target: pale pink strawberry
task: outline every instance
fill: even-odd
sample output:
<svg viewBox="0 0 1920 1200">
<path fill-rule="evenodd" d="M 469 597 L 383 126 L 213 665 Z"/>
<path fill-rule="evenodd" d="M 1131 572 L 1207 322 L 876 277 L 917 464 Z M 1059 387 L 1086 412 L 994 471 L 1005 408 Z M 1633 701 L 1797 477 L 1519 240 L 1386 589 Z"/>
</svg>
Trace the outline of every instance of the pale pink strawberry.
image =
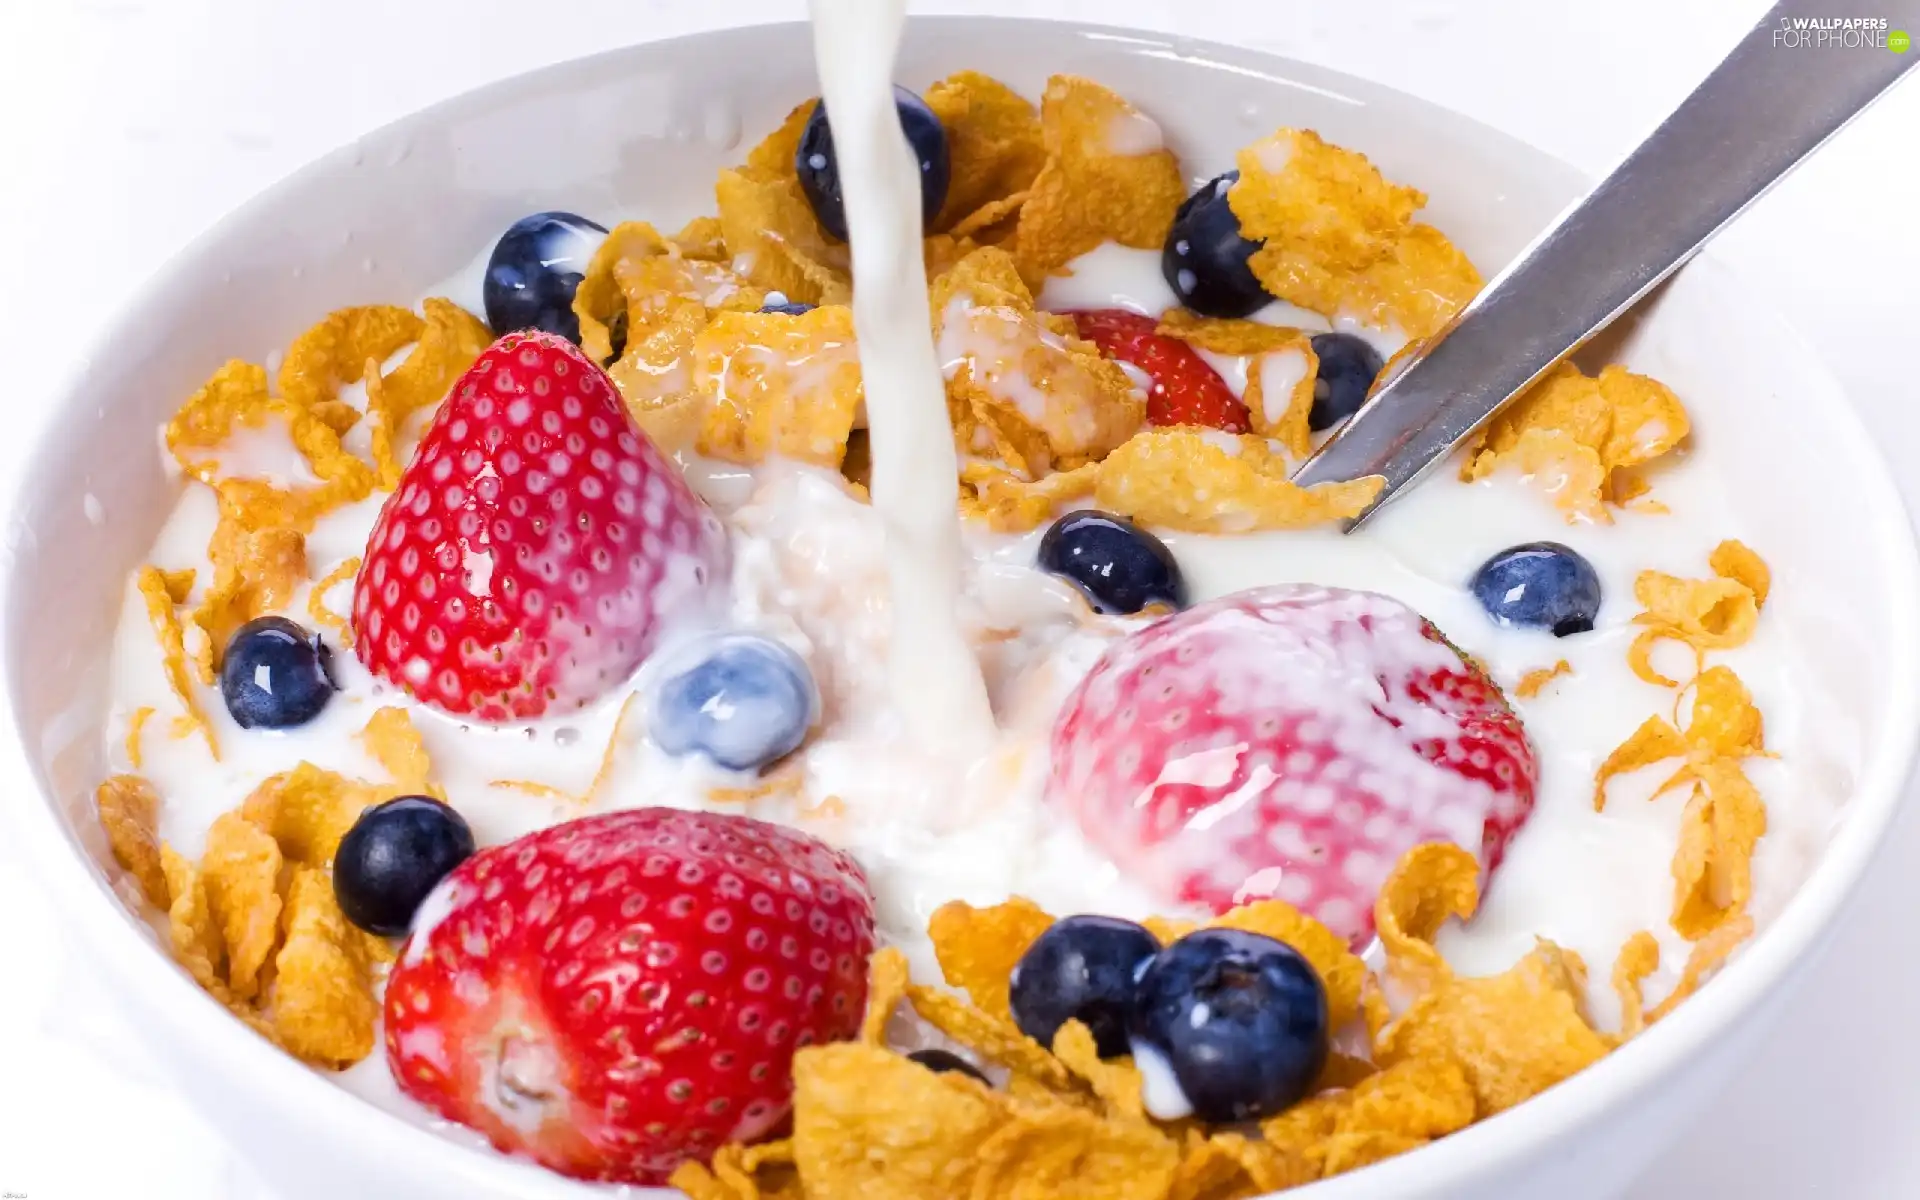
<svg viewBox="0 0 1920 1200">
<path fill-rule="evenodd" d="M 1220 909 L 1275 896 L 1314 916 L 1358 946 L 1372 934 L 1372 902 L 1402 853 L 1421 842 L 1452 841 L 1476 851 L 1490 872 L 1532 809 L 1537 768 L 1523 728 L 1497 688 L 1415 611 L 1385 596 L 1316 586 L 1284 585 L 1239 593 L 1159 621 L 1111 647 L 1070 697 L 1054 726 L 1048 800 L 1076 818 L 1085 835 L 1146 887 L 1169 899 Z"/>
</svg>

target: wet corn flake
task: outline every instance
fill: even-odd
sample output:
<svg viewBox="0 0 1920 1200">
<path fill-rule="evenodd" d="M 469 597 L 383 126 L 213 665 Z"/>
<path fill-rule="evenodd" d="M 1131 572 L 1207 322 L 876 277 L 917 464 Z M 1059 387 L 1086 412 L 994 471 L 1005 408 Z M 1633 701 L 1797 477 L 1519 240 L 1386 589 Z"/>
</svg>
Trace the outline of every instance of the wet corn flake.
<svg viewBox="0 0 1920 1200">
<path fill-rule="evenodd" d="M 1477 908 L 1479 900 L 1479 866 L 1472 854 L 1450 843 L 1428 843 L 1409 849 L 1393 869 L 1375 901 L 1375 926 L 1387 956 L 1389 974 L 1397 983 L 1409 988 L 1429 988 L 1452 977 L 1451 969 L 1432 944 L 1448 919 L 1468 919 Z"/>
<path fill-rule="evenodd" d="M 1702 985 L 1722 968 L 1736 949 L 1752 936 L 1756 928 L 1751 915 L 1743 914 L 1721 924 L 1694 944 L 1682 969 L 1681 977 L 1667 996 L 1647 1012 L 1645 1020 L 1649 1024 L 1664 1018 L 1699 989 Z"/>
<path fill-rule="evenodd" d="M 249 1001 L 261 991 L 261 974 L 278 942 L 282 904 L 278 889 L 283 860 L 278 844 L 263 830 L 236 811 L 223 814 L 209 828 L 199 867 L 212 917 L 220 931 L 227 952 L 226 981 L 233 997 Z"/>
<path fill-rule="evenodd" d="M 701 261 L 726 263 L 731 257 L 725 242 L 723 227 L 716 216 L 700 216 L 692 219 L 668 240 L 685 258 Z"/>
<path fill-rule="evenodd" d="M 357 578 L 362 560 L 358 555 L 344 560 L 314 583 L 307 600 L 308 614 L 318 628 L 330 630 L 343 648 L 351 648 L 353 641 L 352 628 L 347 616 L 329 606 L 328 596 L 333 589 Z"/>
<path fill-rule="evenodd" d="M 1009 982 L 1012 971 L 1031 944 L 1054 923 L 1054 918 L 1029 900 L 1017 896 L 1007 902 L 982 908 L 956 900 L 943 905 L 930 918 L 928 933 L 943 976 L 948 984 L 964 991 L 981 1011 L 1010 1020 Z"/>
<path fill-rule="evenodd" d="M 1000 205 L 1003 211 L 1019 207 L 1008 203 L 1029 189 L 1048 159 L 1039 110 L 1029 101 L 995 79 L 974 71 L 962 71 L 931 85 L 923 97 L 946 131 L 950 164 L 948 193 L 931 227 L 939 231 L 955 230 L 972 221 L 976 229 L 993 222 L 975 220 L 983 210 Z"/>
<path fill-rule="evenodd" d="M 851 310 L 842 305 L 823 305 L 797 317 L 774 313 L 719 313 L 694 341 L 693 381 L 710 404 L 696 446 L 702 454 L 742 463 L 756 463 L 775 455 L 838 469 L 863 398 Z"/>
<path fill-rule="evenodd" d="M 1180 1162 L 1167 1193 L 1167 1200 L 1252 1200 L 1256 1197 L 1311 1182 L 1315 1176 L 1310 1163 L 1303 1156 L 1289 1152 L 1265 1140 L 1229 1132 L 1205 1133 L 1193 1129 L 1186 1133 Z"/>
<path fill-rule="evenodd" d="M 1094 494 L 1100 506 L 1145 524 L 1187 532 L 1227 534 L 1306 527 L 1357 516 L 1376 499 L 1385 481 L 1376 476 L 1303 488 L 1290 482 L 1285 458 L 1271 451 L 1263 438 L 1188 427 L 1144 429 L 1098 464 Z"/>
<path fill-rule="evenodd" d="M 667 254 L 670 246 L 651 224 L 638 220 L 618 223 L 596 249 L 574 293 L 573 310 L 580 325 L 582 351 L 596 362 L 607 362 L 615 357 L 612 334 L 615 326 L 627 317 L 628 300 L 615 277 L 616 265 Z"/>
<path fill-rule="evenodd" d="M 1007 404 L 974 380 L 972 363 L 963 361 L 946 381 L 947 406 L 957 451 L 962 455 L 999 464 L 1024 481 L 1038 480 L 1050 472 L 1054 452 L 1046 434 L 1028 421 L 1020 411 Z"/>
<path fill-rule="evenodd" d="M 1088 79 L 1059 74 L 1049 80 L 1041 103 L 1041 128 L 1047 157 L 1020 212 L 1015 245 L 1022 275 L 1033 287 L 1081 255 L 1111 241 L 1134 248 L 1159 249 L 1187 192 L 1176 157 L 1163 146 L 1159 127 L 1116 93 Z"/>
<path fill-rule="evenodd" d="M 213 450 L 227 441 L 238 427 L 261 428 L 276 410 L 269 392 L 267 372 L 263 367 L 236 359 L 226 363 L 172 415 L 164 431 L 165 442 L 186 474 L 210 482 L 218 465 L 210 457 L 189 453 L 196 450 Z"/>
<path fill-rule="evenodd" d="M 1764 802 L 1735 759 L 1722 757 L 1694 763 L 1690 769 L 1698 782 L 1682 816 L 1679 839 L 1672 863 L 1675 891 L 1671 923 L 1676 932 L 1691 942 L 1701 940 L 1729 923 L 1743 918 L 1752 895 L 1752 855 L 1768 824 Z"/>
<path fill-rule="evenodd" d="M 1589 377 L 1570 363 L 1563 363 L 1494 418 L 1469 448 L 1460 475 L 1467 482 L 1486 478 L 1502 467 L 1511 465 L 1554 500 L 1570 520 L 1610 521 L 1609 497 L 1629 493 L 1614 482 L 1621 472 L 1644 466 L 1674 450 L 1690 433 L 1690 420 L 1680 400 L 1663 384 L 1614 364 Z"/>
<path fill-rule="evenodd" d="M 716 182 L 716 204 L 726 246 L 734 253 L 734 265 L 748 281 L 766 290 L 783 292 L 793 303 L 844 304 L 850 301 L 850 258 L 847 246 L 833 241 L 820 229 L 789 162 L 783 174 L 773 175 L 747 170 L 722 170 Z"/>
<path fill-rule="evenodd" d="M 226 647 L 234 632 L 249 620 L 286 607 L 308 576 L 305 536 L 296 529 L 278 526 L 255 530 L 247 527 L 246 517 L 222 496 L 221 514 L 208 548 L 213 574 L 209 589 L 189 619 L 205 634 L 201 653 L 195 661 L 201 683 L 212 684 Z"/>
<path fill-rule="evenodd" d="M 916 984 L 908 987 L 907 999 L 921 1019 L 947 1036 L 977 1051 L 982 1057 L 1032 1079 L 1058 1092 L 1075 1087 L 1072 1073 L 1044 1047 L 1020 1031 L 1010 1018 L 990 1014 L 947 992 Z"/>
<path fill-rule="evenodd" d="M 160 860 L 171 902 L 168 909 L 170 949 L 174 958 L 202 988 L 224 1003 L 230 1003 L 232 999 L 226 988 L 226 949 L 219 923 L 213 914 L 206 884 L 196 867 L 168 845 L 161 844 Z"/>
<path fill-rule="evenodd" d="M 295 868 L 287 893 L 285 941 L 274 960 L 276 977 L 272 998 L 272 1023 L 280 1044 L 291 1054 L 315 1065 L 341 1070 L 366 1057 L 374 1048 L 379 1006 L 374 989 L 374 966 L 390 953 L 372 936 L 352 926 L 339 908 L 326 872 L 312 867 Z"/>
<path fill-rule="evenodd" d="M 387 773 L 396 789 L 407 794 L 425 794 L 443 798 L 444 794 L 432 783 L 433 769 L 431 759 L 423 738 L 405 707 L 386 706 L 376 710 L 359 735 L 364 746 Z"/>
<path fill-rule="evenodd" d="M 708 1164 L 690 1162 L 680 1165 L 669 1181 L 669 1185 L 685 1193 L 692 1200 L 805 1200 L 806 1195 L 793 1159 L 793 1145 L 790 1138 L 750 1146 L 730 1144 L 717 1150 Z"/>
<path fill-rule="evenodd" d="M 1437 333 L 1478 293 L 1484 281 L 1472 261 L 1435 227 L 1415 222 L 1387 257 L 1345 280 L 1332 309 L 1376 329 L 1396 329 L 1416 343 Z"/>
<path fill-rule="evenodd" d="M 1027 481 L 1008 471 L 983 463 L 964 465 L 961 476 L 960 511 L 965 518 L 982 523 L 996 532 L 1026 532 L 1050 521 L 1059 507 L 1093 496 L 1100 467 L 1094 463 L 1068 471 L 1059 471 L 1036 481 Z"/>
<path fill-rule="evenodd" d="M 1772 578 L 1770 569 L 1762 557 L 1739 540 L 1729 539 L 1721 542 L 1709 556 L 1709 566 L 1717 576 L 1736 581 L 1747 587 L 1754 596 L 1756 607 L 1764 607 L 1770 594 Z"/>
<path fill-rule="evenodd" d="M 1320 1094 L 1261 1124 L 1268 1146 L 1298 1165 L 1299 1181 L 1331 1177 L 1413 1149 L 1466 1127 L 1476 1118 L 1476 1094 L 1461 1066 L 1445 1057 L 1407 1059 L 1355 1083 L 1352 1088 Z"/>
<path fill-rule="evenodd" d="M 1156 333 L 1186 342 L 1197 349 L 1226 355 L 1251 356 L 1296 345 L 1303 333 L 1298 329 L 1245 319 L 1223 318 L 1204 316 L 1183 308 L 1173 308 L 1162 314 Z"/>
<path fill-rule="evenodd" d="M 904 954 L 894 947 L 885 947 L 875 952 L 869 962 L 867 1005 L 858 1039 L 867 1045 L 884 1046 L 887 1026 L 899 1004 L 904 1000 L 910 981 L 910 970 Z"/>
<path fill-rule="evenodd" d="M 1112 1121 L 1073 1107 L 1053 1106 L 1036 1110 L 1021 1109 L 979 1146 L 973 1196 L 979 1200 L 1050 1200 L 1067 1195 L 1092 1200 L 1162 1200 L 1177 1174 L 1181 1156 L 1176 1142 L 1149 1124 L 1124 1121 Z"/>
<path fill-rule="evenodd" d="M 1311 414 L 1320 362 L 1306 334 L 1297 333 L 1291 341 L 1258 354 L 1248 363 L 1243 397 L 1253 434 L 1276 441 L 1294 461 L 1304 460 L 1312 451 Z"/>
<path fill-rule="evenodd" d="M 275 838 L 288 861 L 311 867 L 330 866 L 339 842 L 375 796 L 373 790 L 343 775 L 303 762 L 290 771 L 271 776 L 254 789 L 241 806 L 243 815 Z"/>
<path fill-rule="evenodd" d="M 288 348 L 277 378 L 280 394 L 293 407 L 304 410 L 335 399 L 341 385 L 362 382 L 367 361 L 381 362 L 409 344 L 419 340 L 426 322 L 410 310 L 389 304 L 339 309 L 297 337 Z"/>
<path fill-rule="evenodd" d="M 136 587 L 143 599 L 149 620 L 164 659 L 164 672 L 170 689 L 180 704 L 189 728 L 197 729 L 204 737 L 216 762 L 220 755 L 217 739 L 195 695 L 193 682 L 189 676 L 189 662 L 184 643 L 183 632 L 165 576 L 157 567 L 145 566 L 136 575 Z"/>
<path fill-rule="evenodd" d="M 402 464 L 396 456 L 395 441 L 409 415 L 441 403 L 452 387 L 494 340 L 491 329 L 465 309 L 445 298 L 429 298 L 423 304 L 424 328 L 411 352 L 392 372 L 380 375 L 377 360 L 371 360 L 365 373 L 368 383 L 367 411 L 371 424 L 371 447 L 380 488 L 391 491 L 398 486 Z"/>
<path fill-rule="evenodd" d="M 960 1073 L 936 1073 L 883 1048 L 854 1043 L 800 1049 L 793 1058 L 794 1093 L 793 1150 L 807 1195 L 870 1200 L 973 1200 L 981 1148 L 1010 1120 L 1010 1100 Z"/>
<path fill-rule="evenodd" d="M 146 723 L 150 720 L 157 710 L 153 706 L 143 705 L 134 709 L 130 715 L 124 740 L 124 752 L 131 767 L 136 771 L 142 770 L 143 760 L 143 736 Z"/>
<path fill-rule="evenodd" d="M 149 782 L 138 775 L 123 774 L 111 777 L 99 785 L 95 794 L 96 811 L 114 861 L 134 879 L 148 903 L 161 910 L 169 909 L 171 897 L 166 873 L 162 865 L 161 847 L 157 831 L 160 798 Z"/>
<path fill-rule="evenodd" d="M 1574 671 L 1570 663 L 1564 659 L 1560 659 L 1551 667 L 1533 669 L 1524 673 L 1513 688 L 1514 694 L 1523 699 L 1531 699 L 1539 696 L 1546 687 L 1556 679 L 1573 675 Z"/>
<path fill-rule="evenodd" d="M 1071 1073 L 1085 1083 L 1100 1102 L 1109 1120 L 1143 1122 L 1147 1120 L 1143 1097 L 1144 1083 L 1140 1072 L 1129 1056 L 1103 1060 L 1091 1031 L 1079 1020 L 1070 1020 L 1059 1029 L 1053 1040 L 1052 1053 Z"/>
</svg>

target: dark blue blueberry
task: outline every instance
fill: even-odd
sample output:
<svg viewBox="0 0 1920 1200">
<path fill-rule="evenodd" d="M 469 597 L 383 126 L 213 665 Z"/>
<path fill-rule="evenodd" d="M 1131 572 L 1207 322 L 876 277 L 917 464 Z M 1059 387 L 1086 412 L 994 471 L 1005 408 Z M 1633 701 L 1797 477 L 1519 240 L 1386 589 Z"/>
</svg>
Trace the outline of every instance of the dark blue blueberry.
<svg viewBox="0 0 1920 1200">
<path fill-rule="evenodd" d="M 488 324 L 496 335 L 531 328 L 558 334 L 578 344 L 581 332 L 572 307 L 575 292 L 607 229 L 573 213 L 550 211 L 527 216 L 514 223 L 499 240 L 490 258 L 483 283 L 483 300 Z"/>
<path fill-rule="evenodd" d="M 1494 555 L 1473 574 L 1471 590 L 1496 625 L 1545 629 L 1560 637 L 1592 630 L 1601 604 L 1602 588 L 1595 569 L 1582 555 L 1561 543 L 1537 542 L 1513 546 Z"/>
<path fill-rule="evenodd" d="M 1128 1018 L 1134 1003 L 1136 971 L 1161 948 L 1151 933 L 1135 923 L 1102 916 L 1083 915 L 1064 918 L 1051 926 L 1026 951 L 1010 975 L 1010 1004 L 1016 1023 L 1025 1034 L 1049 1048 L 1057 1031 L 1068 1021 L 1078 1019 L 1090 1029 L 1103 1058 L 1127 1053 Z"/>
<path fill-rule="evenodd" d="M 1384 365 L 1382 357 L 1372 345 L 1362 338 L 1347 333 L 1322 333 L 1312 337 L 1309 342 L 1319 362 L 1309 417 L 1310 429 L 1317 432 L 1330 428 L 1352 416 L 1364 402 L 1371 387 Z"/>
<path fill-rule="evenodd" d="M 342 913 L 357 926 L 377 935 L 395 937 L 405 934 L 423 901 L 438 883 L 476 851 L 475 839 L 466 821 L 448 805 L 429 797 L 416 795 L 396 798 L 364 810 L 338 845 L 333 866 L 333 885 Z"/>
<path fill-rule="evenodd" d="M 230 637 L 220 669 L 223 699 L 234 720 L 243 728 L 283 729 L 306 724 L 320 713 L 338 687 L 331 674 L 331 652 L 318 636 L 289 619 L 270 615 L 247 622 Z"/>
<path fill-rule="evenodd" d="M 1184 306 L 1203 315 L 1226 318 L 1244 318 L 1272 300 L 1254 275 L 1248 261 L 1261 245 L 1242 236 L 1239 222 L 1229 206 L 1227 196 L 1240 173 L 1232 170 L 1202 185 L 1180 205 L 1163 247 L 1162 274 Z"/>
<path fill-rule="evenodd" d="M 959 1073 L 970 1077 L 983 1084 L 990 1084 L 984 1074 L 975 1066 L 957 1055 L 943 1049 L 932 1048 L 912 1052 L 906 1057 L 936 1073 Z"/>
<path fill-rule="evenodd" d="M 657 691 L 651 715 L 652 736 L 665 752 L 676 755 L 703 754 L 725 768 L 747 770 L 768 764 L 799 748 L 820 707 L 817 689 L 805 661 L 781 642 L 750 634 L 731 634 L 707 639 L 682 651 L 685 656 Z"/>
<path fill-rule="evenodd" d="M 1328 1054 L 1328 1007 L 1324 986 L 1310 964 L 1296 950 L 1272 938 L 1237 930 L 1208 928 L 1182 938 L 1154 957 L 1142 974 L 1129 1029 L 1134 1042 L 1149 1045 L 1165 1059 L 1195 1115 L 1210 1123 L 1238 1123 L 1276 1115 L 1304 1096 L 1318 1077 Z"/>
<path fill-rule="evenodd" d="M 822 229 L 843 242 L 847 235 L 842 193 L 824 101 L 816 106 L 802 133 L 796 152 L 796 170 L 804 193 Z M 901 124 L 920 166 L 923 221 L 930 226 L 946 198 L 951 168 L 947 135 L 937 116 L 918 96 L 896 84 L 894 94 Z"/>
<path fill-rule="evenodd" d="M 1043 535 L 1036 559 L 1040 568 L 1070 581 L 1082 590 L 1097 611 L 1110 614 L 1135 614 L 1154 602 L 1182 609 L 1187 603 L 1187 588 L 1177 562 L 1165 543 L 1125 518 L 1095 510 L 1078 510 L 1058 518 Z"/>
</svg>

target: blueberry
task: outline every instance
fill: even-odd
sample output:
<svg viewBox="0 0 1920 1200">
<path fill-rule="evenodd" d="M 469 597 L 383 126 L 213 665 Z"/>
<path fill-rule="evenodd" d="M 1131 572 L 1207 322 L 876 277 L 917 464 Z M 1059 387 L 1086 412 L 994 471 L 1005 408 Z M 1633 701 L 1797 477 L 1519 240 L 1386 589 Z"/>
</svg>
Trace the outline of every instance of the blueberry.
<svg viewBox="0 0 1920 1200">
<path fill-rule="evenodd" d="M 318 636 L 289 619 L 268 615 L 245 623 L 231 637 L 224 653 L 220 678 L 224 701 L 235 722 L 243 728 L 283 729 L 305 724 L 318 716 L 338 687 L 331 673 L 331 652 Z"/>
<path fill-rule="evenodd" d="M 1141 975 L 1129 1029 L 1133 1040 L 1151 1047 L 1165 1059 L 1195 1115 L 1210 1123 L 1237 1123 L 1273 1116 L 1304 1096 L 1319 1075 L 1328 1054 L 1328 1007 L 1324 986 L 1310 964 L 1295 949 L 1271 938 L 1239 930 L 1209 929 L 1187 935 L 1154 957 Z"/>
<path fill-rule="evenodd" d="M 822 229 L 843 242 L 847 233 L 842 194 L 824 102 L 816 105 L 802 133 L 796 152 L 796 167 L 801 187 Z M 894 94 L 901 124 L 920 166 L 923 221 L 930 226 L 946 198 L 950 177 L 950 159 L 947 135 L 936 114 L 917 96 L 896 84 Z"/>
<path fill-rule="evenodd" d="M 395 937 L 405 934 L 422 902 L 438 883 L 475 852 L 476 842 L 466 821 L 449 806 L 430 797 L 415 795 L 393 799 L 364 810 L 340 842 L 332 865 L 335 896 L 344 915 L 357 926 L 377 935 Z"/>
<path fill-rule="evenodd" d="M 650 719 L 654 740 L 671 755 L 703 754 L 721 766 L 738 770 L 757 768 L 784 756 L 799 747 L 819 711 L 818 692 L 806 663 L 793 651 L 777 641 L 751 634 L 729 634 L 702 640 L 687 649 L 656 694 Z"/>
<path fill-rule="evenodd" d="M 907 1058 L 937 1073 L 956 1073 L 968 1076 L 983 1084 L 991 1083 L 977 1067 L 955 1054 L 938 1048 L 931 1048 L 910 1053 Z"/>
<path fill-rule="evenodd" d="M 1165 543 L 1125 518 L 1095 510 L 1076 510 L 1057 519 L 1042 537 L 1037 557 L 1039 567 L 1080 587 L 1098 612 L 1113 614 L 1137 613 L 1153 602 L 1183 609 L 1188 601 L 1185 582 L 1177 562 Z"/>
<path fill-rule="evenodd" d="M 1026 951 L 1010 975 L 1010 1004 L 1016 1023 L 1024 1033 L 1047 1047 L 1065 1022 L 1076 1019 L 1088 1027 L 1103 1058 L 1127 1053 L 1127 1021 L 1134 1002 L 1136 974 L 1141 965 L 1161 949 L 1151 932 L 1132 922 L 1101 916 L 1082 915 L 1064 918 L 1047 929 Z"/>
<path fill-rule="evenodd" d="M 564 336 L 577 344 L 580 339 L 579 322 L 572 308 L 574 295 L 591 258 L 608 231 L 599 224 L 572 213 L 551 211 L 530 215 L 515 222 L 498 241 L 489 260 L 483 284 L 483 299 L 488 324 L 496 335 L 532 328 Z"/>
<path fill-rule="evenodd" d="M 1204 315 L 1226 318 L 1245 318 L 1272 300 L 1253 273 L 1248 261 L 1261 245 L 1242 236 L 1240 224 L 1228 204 L 1228 192 L 1240 176 L 1238 170 L 1228 172 L 1202 185 L 1179 206 L 1163 247 L 1162 275 L 1185 307 Z"/>
<path fill-rule="evenodd" d="M 1513 546 L 1494 555 L 1475 572 L 1470 587 L 1490 618 L 1498 625 L 1546 629 L 1559 638 L 1593 629 L 1603 592 L 1595 569 L 1582 555 L 1561 543 L 1536 542 Z"/>
<path fill-rule="evenodd" d="M 1319 432 L 1350 418 L 1363 404 L 1372 385 L 1384 365 L 1382 357 L 1372 345 L 1362 338 L 1347 333 L 1322 333 L 1312 337 L 1309 342 L 1319 362 L 1309 420 L 1310 429 Z"/>
</svg>

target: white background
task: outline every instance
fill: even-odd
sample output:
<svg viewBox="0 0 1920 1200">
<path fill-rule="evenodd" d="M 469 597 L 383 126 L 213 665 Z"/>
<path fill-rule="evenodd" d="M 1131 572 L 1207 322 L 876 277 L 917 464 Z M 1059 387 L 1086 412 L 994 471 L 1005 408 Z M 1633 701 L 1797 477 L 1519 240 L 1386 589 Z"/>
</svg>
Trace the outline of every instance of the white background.
<svg viewBox="0 0 1920 1200">
<path fill-rule="evenodd" d="M 0 475 L 47 401 L 47 382 L 86 347 L 117 300 L 184 242 L 265 185 L 335 145 L 437 99 L 526 69 L 611 46 L 704 28 L 804 15 L 795 0 L 0 0 Z M 1578 6 L 1523 0 L 1318 0 L 1032 0 L 1023 3 L 915 4 L 925 11 L 1042 13 L 1181 33 L 1272 50 L 1398 86 L 1508 131 L 1593 172 L 1603 169 L 1669 109 L 1765 7 L 1750 0 L 1619 0 Z M 1920 911 L 1920 823 L 1905 820 L 1817 974 L 1767 1047 L 1698 1129 L 1633 1192 L 1637 1198 L 1920 1196 L 1920 1038 L 1913 1015 L 1920 977 L 1913 916 Z M 0 839 L 0 1191 L 45 1200 L 268 1200 L 228 1159 L 216 1135 L 183 1108 L 61 939 L 56 917 Z M 1909 347 L 1920 319 L 1920 83 L 1909 83 L 1740 223 L 1724 245 L 1749 280 L 1795 317 L 1864 409 L 1899 468 L 1909 502 L 1920 497 L 1920 397 Z M 1791 446 L 1781 446 L 1782 479 L 1791 480 Z M 1872 0 L 1834 15 L 1872 15 Z"/>
</svg>

